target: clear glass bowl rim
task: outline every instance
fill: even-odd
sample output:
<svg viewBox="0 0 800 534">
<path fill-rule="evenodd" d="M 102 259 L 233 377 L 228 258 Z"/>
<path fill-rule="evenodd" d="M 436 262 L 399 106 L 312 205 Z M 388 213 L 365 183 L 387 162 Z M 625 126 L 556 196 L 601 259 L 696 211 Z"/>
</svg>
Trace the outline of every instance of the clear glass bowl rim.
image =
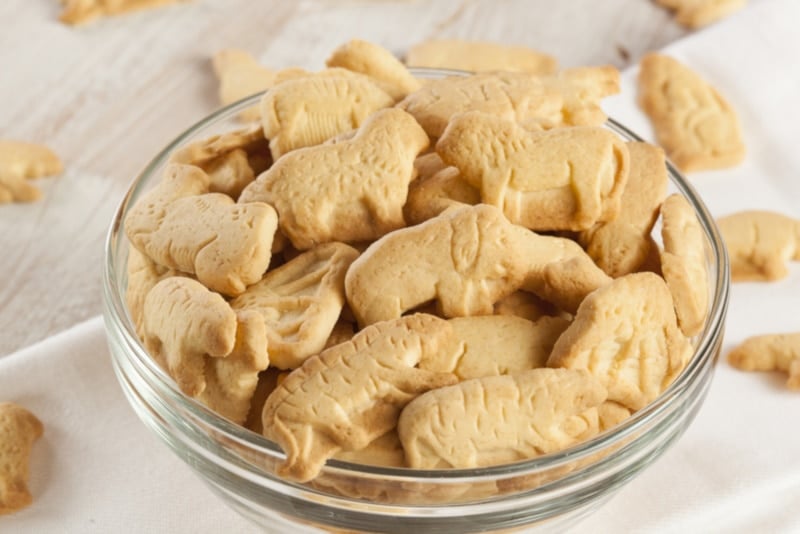
<svg viewBox="0 0 800 534">
<path fill-rule="evenodd" d="M 729 274 L 727 253 L 720 234 L 709 211 L 695 190 L 671 162 L 667 161 L 667 169 L 671 182 L 694 208 L 711 248 L 713 267 L 716 273 L 713 295 L 705 327 L 701 334 L 694 354 L 688 365 L 659 397 L 612 430 L 565 450 L 516 463 L 480 468 L 441 470 L 424 470 L 371 466 L 330 459 L 325 468 L 341 470 L 354 476 L 380 477 L 389 482 L 429 482 L 475 483 L 513 476 L 522 476 L 546 469 L 553 469 L 599 453 L 633 435 L 635 441 L 642 438 L 638 433 L 663 415 L 701 373 L 715 353 L 715 346 L 723 329 L 729 298 Z M 155 362 L 140 343 L 126 306 L 124 292 L 117 274 L 120 248 L 126 239 L 122 231 L 124 218 L 133 199 L 138 199 L 149 184 L 149 178 L 166 163 L 172 152 L 194 138 L 197 133 L 259 102 L 263 91 L 221 108 L 202 119 L 183 132 L 158 153 L 134 180 L 117 208 L 105 240 L 103 282 L 107 328 L 115 328 L 128 349 L 127 357 L 132 358 L 139 371 L 145 371 L 158 382 L 160 389 L 192 416 L 217 433 L 235 441 L 248 448 L 279 458 L 285 457 L 279 446 L 266 438 L 223 418 L 195 400 L 184 395 L 173 381 Z M 411 72 L 419 77 L 433 79 L 453 75 L 469 74 L 462 71 L 439 69 L 415 68 Z M 639 136 L 609 116 L 606 126 L 629 141 L 644 141 Z"/>
</svg>

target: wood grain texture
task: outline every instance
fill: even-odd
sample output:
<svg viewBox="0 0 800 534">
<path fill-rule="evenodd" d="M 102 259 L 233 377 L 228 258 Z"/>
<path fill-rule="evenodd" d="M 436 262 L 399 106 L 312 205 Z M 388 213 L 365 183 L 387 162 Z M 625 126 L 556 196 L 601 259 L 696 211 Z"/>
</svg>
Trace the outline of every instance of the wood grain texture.
<svg viewBox="0 0 800 534">
<path fill-rule="evenodd" d="M 236 46 L 249 50 L 269 66 L 320 68 L 330 50 L 352 36 L 373 40 L 401 54 L 410 45 L 426 38 L 457 37 L 528 45 L 557 56 L 563 66 L 609 63 L 622 67 L 638 59 L 645 51 L 660 47 L 685 34 L 665 10 L 645 0 L 573 0 L 564 3 L 547 0 L 438 0 L 424 1 L 310 0 L 295 2 L 280 0 L 206 0 L 106 19 L 76 29 L 57 22 L 60 6 L 56 0 L 3 0 L 0 4 L 0 20 L 6 21 L 0 39 L 0 137 L 46 143 L 62 157 L 67 170 L 60 178 L 40 180 L 45 198 L 36 204 L 0 206 L 0 356 L 9 353 L 101 312 L 103 244 L 108 224 L 130 181 L 154 155 L 181 131 L 217 107 L 216 86 L 208 58 L 220 48 Z"/>
</svg>

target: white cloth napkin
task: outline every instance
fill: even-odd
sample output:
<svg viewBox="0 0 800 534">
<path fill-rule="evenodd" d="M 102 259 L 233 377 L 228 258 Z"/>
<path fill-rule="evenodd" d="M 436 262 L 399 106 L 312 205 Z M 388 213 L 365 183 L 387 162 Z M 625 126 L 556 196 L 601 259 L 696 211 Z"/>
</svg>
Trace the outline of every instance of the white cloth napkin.
<svg viewBox="0 0 800 534">
<path fill-rule="evenodd" d="M 31 487 L 35 500 L 29 509 L 0 519 L 0 532 L 73 533 L 98 532 L 250 532 L 256 530 L 220 501 L 133 415 L 113 375 L 100 319 L 95 319 L 18 353 L 0 359 L 0 400 L 13 400 L 28 407 L 42 419 L 47 430 L 33 450 Z M 692 426 L 680 441 L 601 509 L 574 529 L 578 532 L 800 532 L 800 394 L 784 389 L 784 375 L 742 373 L 731 368 L 723 358 L 719 363 L 709 397 Z M 800 114 L 797 103 L 800 92 L 800 30 L 800 4 L 795 0 L 763 0 L 734 17 L 677 43 L 665 50 L 697 70 L 722 91 L 739 111 L 749 149 L 745 163 L 734 169 L 689 176 L 715 216 L 749 208 L 774 209 L 800 219 Z M 738 284 L 733 286 L 724 353 L 751 334 L 800 330 L 800 263 L 795 263 L 788 278 L 772 284 Z M 608 113 L 638 132 L 652 138 L 650 125 L 635 105 L 635 71 L 624 76 L 623 93 L 607 104 Z"/>
</svg>

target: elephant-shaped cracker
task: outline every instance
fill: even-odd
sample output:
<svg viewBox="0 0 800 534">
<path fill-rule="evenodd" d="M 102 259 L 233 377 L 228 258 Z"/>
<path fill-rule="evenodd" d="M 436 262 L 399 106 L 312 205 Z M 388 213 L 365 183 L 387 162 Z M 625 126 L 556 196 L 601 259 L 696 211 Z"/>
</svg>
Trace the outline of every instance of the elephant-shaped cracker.
<svg viewBox="0 0 800 534">
<path fill-rule="evenodd" d="M 282 369 L 293 369 L 299 367 L 305 359 L 320 352 L 324 347 L 337 321 L 345 301 L 344 288 L 344 279 L 346 271 L 358 255 L 358 251 L 347 245 L 335 242 L 319 246 L 298 256 L 285 264 L 268 272 L 261 281 L 249 287 L 246 291 L 231 302 L 233 310 L 251 310 L 258 312 L 266 326 L 266 335 L 269 340 L 270 364 Z"/>
<path fill-rule="evenodd" d="M 275 206 L 280 217 L 280 228 L 297 249 L 306 250 L 318 244 L 333 241 L 363 241 L 372 240 L 405 225 L 402 208 L 406 200 L 408 185 L 414 175 L 414 159 L 429 143 L 428 138 L 413 118 L 401 110 L 393 108 L 376 112 L 363 125 L 352 139 L 334 144 L 306 148 L 284 156 L 246 188 L 240 197 L 239 202 L 263 201 Z"/>
<path fill-rule="evenodd" d="M 599 222 L 611 220 L 619 213 L 621 196 L 628 178 L 629 156 L 627 147 L 621 138 L 609 130 L 595 127 L 565 128 L 536 132 L 530 132 L 512 120 L 479 112 L 469 112 L 454 116 L 436 146 L 436 151 L 446 163 L 459 169 L 461 179 L 480 190 L 482 202 L 498 207 L 513 222 L 534 230 L 584 230 Z"/>
<path fill-rule="evenodd" d="M 404 312 L 436 299 L 444 317 L 491 314 L 495 302 L 522 287 L 554 303 L 560 308 L 573 311 L 587 294 L 610 280 L 591 260 L 577 243 L 565 238 L 542 236 L 509 222 L 496 207 L 481 205 L 452 209 L 417 226 L 402 229 L 387 235 L 370 246 L 352 265 L 345 279 L 346 295 L 351 308 L 359 323 L 364 325 L 400 317 Z"/>
<path fill-rule="evenodd" d="M 398 421 L 398 432 L 410 467 L 423 469 L 484 467 L 519 461 L 561 450 L 587 437 L 587 430 L 596 425 L 589 422 L 581 415 L 601 404 L 606 398 L 606 388 L 587 371 L 540 368 L 507 375 L 479 378 L 431 391 L 419 396 L 405 407 Z"/>
<path fill-rule="evenodd" d="M 151 259 L 163 266 L 193 274 L 210 289 L 232 296 L 242 293 L 247 286 L 258 281 L 269 265 L 272 241 L 277 227 L 277 214 L 271 206 L 263 203 L 236 204 L 229 196 L 219 193 L 198 194 L 208 187 L 208 176 L 200 169 L 189 165 L 173 164 L 168 167 L 161 183 L 141 199 L 129 213 L 125 223 L 125 230 L 132 244 Z"/>
<path fill-rule="evenodd" d="M 356 451 L 366 447 L 377 438 L 394 429 L 401 409 L 421 392 L 455 383 L 457 379 L 452 374 L 427 371 L 416 368 L 420 360 L 452 344 L 452 330 L 446 321 L 429 315 L 415 314 L 397 320 L 373 325 L 361 331 L 350 341 L 333 347 L 309 359 L 298 369 L 292 372 L 269 397 L 264 407 L 263 420 L 264 435 L 281 445 L 287 457 L 279 472 L 282 476 L 303 482 L 315 478 L 327 459 L 341 451 Z"/>
<path fill-rule="evenodd" d="M 581 304 L 572 323 L 556 342 L 548 361 L 548 366 L 588 370 L 608 388 L 608 400 L 615 401 L 632 410 L 638 410 L 656 398 L 669 385 L 685 366 L 692 352 L 692 346 L 678 327 L 671 294 L 664 280 L 654 273 L 642 272 L 623 276 L 590 294 Z"/>
</svg>

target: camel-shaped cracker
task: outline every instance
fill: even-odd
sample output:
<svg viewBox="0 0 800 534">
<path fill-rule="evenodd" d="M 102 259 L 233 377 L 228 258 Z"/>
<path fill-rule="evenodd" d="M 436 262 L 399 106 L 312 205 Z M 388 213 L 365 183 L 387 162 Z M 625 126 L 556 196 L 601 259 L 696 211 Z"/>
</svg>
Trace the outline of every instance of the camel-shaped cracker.
<svg viewBox="0 0 800 534">
<path fill-rule="evenodd" d="M 630 169 L 627 182 L 620 198 L 620 208 L 618 216 L 610 221 L 596 224 L 591 228 L 580 233 L 579 240 L 595 263 L 609 275 L 614 278 L 640 270 L 650 256 L 654 253 L 651 232 L 659 213 L 659 207 L 664 199 L 668 180 L 664 153 L 662 148 L 643 142 L 628 142 L 627 146 L 630 157 Z"/>
<path fill-rule="evenodd" d="M 225 357 L 233 350 L 236 340 L 237 321 L 236 314 L 220 295 L 210 291 L 200 283 L 192 279 L 183 277 L 170 277 L 160 281 L 147 294 L 144 304 L 144 346 L 159 365 L 173 377 L 184 394 L 194 397 L 202 393 L 206 386 L 205 370 L 207 357 Z"/>
<path fill-rule="evenodd" d="M 0 516 L 12 513 L 30 505 L 33 499 L 28 487 L 30 451 L 33 444 L 43 433 L 44 428 L 41 422 L 28 410 L 11 402 L 0 402 Z"/>
<path fill-rule="evenodd" d="M 572 323 L 556 342 L 548 361 L 548 366 L 589 370 L 608 390 L 608 399 L 619 403 L 632 410 L 638 410 L 653 400 L 669 385 L 685 366 L 692 352 L 692 346 L 678 327 L 671 294 L 664 280 L 656 274 L 645 272 L 626 275 L 595 291 L 582 302 Z"/>
<path fill-rule="evenodd" d="M 298 369 L 292 372 L 269 397 L 264 407 L 263 422 L 264 435 L 278 443 L 286 453 L 286 460 L 279 470 L 280 475 L 303 482 L 315 478 L 327 459 L 340 451 L 355 451 L 366 447 L 377 438 L 393 429 L 402 408 L 420 393 L 457 382 L 452 374 L 421 370 L 415 367 L 422 358 L 452 345 L 452 330 L 446 321 L 429 315 L 415 314 L 394 321 L 373 325 L 361 331 L 350 341 L 333 347 L 309 359 Z"/>
<path fill-rule="evenodd" d="M 549 369 L 541 368 L 509 375 L 485 377 L 466 381 L 422 394 L 405 407 L 398 421 L 398 432 L 410 467 L 424 469 L 482 467 L 520 461 L 563 449 L 586 437 L 587 425 L 581 415 L 601 404 L 606 398 L 606 390 L 597 379 L 584 370 Z"/>
<path fill-rule="evenodd" d="M 428 137 L 411 116 L 401 110 L 392 108 L 374 113 L 363 125 L 352 139 L 333 144 L 311 147 L 288 154 L 276 162 L 243 191 L 239 202 L 263 201 L 275 206 L 279 214 L 281 229 L 297 249 L 306 250 L 318 244 L 334 241 L 361 241 L 372 240 L 405 225 L 402 208 L 407 196 L 408 185 L 414 174 L 414 159 L 429 143 Z"/>
<path fill-rule="evenodd" d="M 512 120 L 479 112 L 470 112 L 453 116 L 435 149 L 445 162 L 458 168 L 462 179 L 480 191 L 482 202 L 498 207 L 513 222 L 534 230 L 586 230 L 596 223 L 613 219 L 619 212 L 621 196 L 628 178 L 628 150 L 623 140 L 609 130 L 592 127 L 562 128 L 531 133 Z"/>
<path fill-rule="evenodd" d="M 319 246 L 298 256 L 285 264 L 268 272 L 261 281 L 249 287 L 246 291 L 231 302 L 233 310 L 251 310 L 258 312 L 266 326 L 270 352 L 270 364 L 283 369 L 293 369 L 299 367 L 305 359 L 320 352 L 331 334 L 345 302 L 344 287 L 345 274 L 350 265 L 359 255 L 358 251 L 347 245 L 335 242 Z"/>
<path fill-rule="evenodd" d="M 125 222 L 125 230 L 132 244 L 147 256 L 163 266 L 193 274 L 210 289 L 232 296 L 242 293 L 247 286 L 258 281 L 269 265 L 272 241 L 277 227 L 277 214 L 271 206 L 261 203 L 237 204 L 227 195 L 217 193 L 199 194 L 208 189 L 209 179 L 200 168 L 178 164 L 172 164 L 167 167 L 163 180 L 131 209 Z"/>
<path fill-rule="evenodd" d="M 482 204 L 449 210 L 417 226 L 402 229 L 387 235 L 370 246 L 352 265 L 345 279 L 346 294 L 351 308 L 360 324 L 365 325 L 380 321 L 399 318 L 404 312 L 435 299 L 445 317 L 491 314 L 495 302 L 522 287 L 568 311 L 574 311 L 585 296 L 610 280 L 591 260 L 577 243 L 565 238 L 542 236 L 509 222 L 497 208 Z"/>
<path fill-rule="evenodd" d="M 738 164 L 744 158 L 745 150 L 736 113 L 729 103 L 711 86 L 693 71 L 669 56 L 651 53 L 643 58 L 640 64 L 639 82 L 639 103 L 652 120 L 659 144 L 664 147 L 669 158 L 683 171 L 692 171 L 728 167 Z"/>
<path fill-rule="evenodd" d="M 780 371 L 788 374 L 787 386 L 792 389 L 800 390 L 800 333 L 793 333 L 789 334 L 774 334 L 757 336 L 746 339 L 743 343 L 731 351 L 728 356 L 729 362 L 738 369 L 749 371 Z"/>
<path fill-rule="evenodd" d="M 800 221 L 782 214 L 769 211 L 742 211 L 720 218 L 716 221 L 727 248 L 730 260 L 731 277 L 732 281 L 774 281 L 785 277 L 789 273 L 785 263 L 790 260 L 800 260 Z"/>
<path fill-rule="evenodd" d="M 274 160 L 295 149 L 317 145 L 330 138 L 357 128 L 374 112 L 392 105 L 395 100 L 367 76 L 339 68 L 308 74 L 286 80 L 276 85 L 265 94 L 260 105 L 264 134 L 270 141 L 270 148 Z"/>
</svg>

